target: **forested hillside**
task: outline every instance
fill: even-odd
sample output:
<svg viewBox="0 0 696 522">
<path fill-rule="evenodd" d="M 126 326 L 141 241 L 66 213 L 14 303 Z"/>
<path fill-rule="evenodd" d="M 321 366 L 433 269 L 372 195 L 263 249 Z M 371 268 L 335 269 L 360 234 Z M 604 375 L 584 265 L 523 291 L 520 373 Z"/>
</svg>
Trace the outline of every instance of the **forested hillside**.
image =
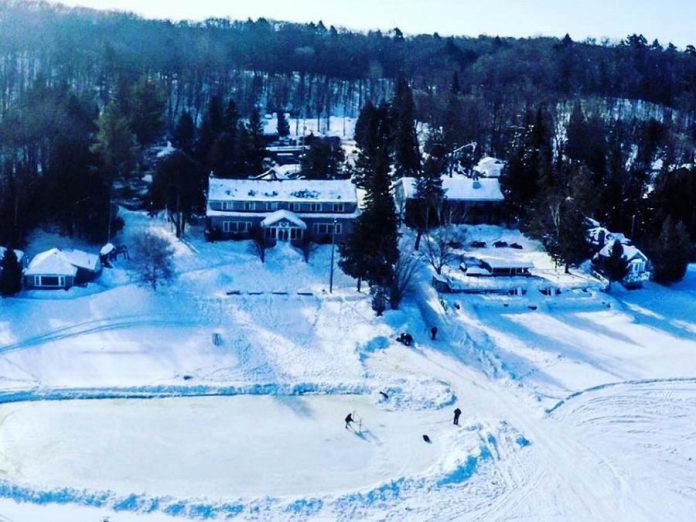
<svg viewBox="0 0 696 522">
<path fill-rule="evenodd" d="M 696 137 L 696 48 L 679 49 L 666 42 L 648 42 L 639 34 L 616 43 L 547 38 L 408 36 L 399 31 L 359 33 L 318 23 L 296 24 L 263 20 L 235 21 L 216 19 L 198 23 L 145 20 L 128 14 L 64 8 L 37 2 L 1 0 L 0 11 L 0 243 L 22 243 L 29 229 L 45 222 L 95 241 L 104 240 L 114 182 L 150 168 L 145 151 L 168 135 L 198 163 L 198 172 L 219 160 L 242 169 L 258 170 L 256 137 L 259 113 L 279 111 L 306 118 L 325 118 L 332 114 L 357 116 L 366 103 L 392 100 L 397 82 L 404 79 L 412 92 L 414 118 L 442 131 L 442 145 L 447 151 L 475 142 L 477 154 L 488 153 L 511 161 L 507 183 L 512 217 L 520 220 L 552 178 L 571 190 L 569 169 L 559 158 L 569 159 L 581 176 L 575 191 L 598 187 L 588 212 L 622 230 L 646 234 L 660 225 L 651 223 L 643 199 L 654 188 L 670 193 L 655 176 L 692 162 Z M 219 158 L 222 150 L 242 150 L 233 158 Z"/>
</svg>

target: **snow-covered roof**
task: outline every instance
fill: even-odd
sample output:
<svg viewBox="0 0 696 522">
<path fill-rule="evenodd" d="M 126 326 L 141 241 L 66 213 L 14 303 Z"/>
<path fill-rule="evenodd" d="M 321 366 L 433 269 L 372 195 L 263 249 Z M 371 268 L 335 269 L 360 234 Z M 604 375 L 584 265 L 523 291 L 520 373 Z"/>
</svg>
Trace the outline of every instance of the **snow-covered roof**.
<svg viewBox="0 0 696 522">
<path fill-rule="evenodd" d="M 21 263 L 24 257 L 24 253 L 23 251 L 14 249 L 18 262 Z M 0 246 L 0 263 L 3 258 L 7 249 L 4 247 Z"/>
<path fill-rule="evenodd" d="M 56 248 L 54 248 L 37 255 L 33 258 L 25 272 L 26 275 L 52 275 L 75 276 L 78 269 L 82 269 L 94 272 L 98 270 L 100 261 L 98 256 L 79 250 L 68 250 L 62 251 Z"/>
<path fill-rule="evenodd" d="M 302 168 L 300 164 L 287 164 L 285 165 L 276 165 L 272 167 L 267 171 L 255 178 L 257 179 L 283 180 L 296 178 L 299 174 Z"/>
<path fill-rule="evenodd" d="M 625 260 L 629 262 L 634 259 L 638 258 L 645 261 L 648 259 L 642 251 L 633 245 L 624 243 L 622 241 L 623 252 L 623 256 Z M 614 243 L 618 240 L 613 241 L 609 241 L 600 251 L 598 255 L 604 257 L 610 257 Z"/>
<path fill-rule="evenodd" d="M 108 243 L 102 247 L 100 251 L 100 255 L 105 256 L 105 255 L 109 255 L 111 253 L 115 250 L 115 246 L 111 243 Z"/>
<path fill-rule="evenodd" d="M 480 178 L 477 180 L 470 178 L 455 178 L 443 177 L 442 184 L 447 199 L 452 201 L 495 202 L 500 202 L 504 200 L 499 181 L 497 178 Z M 414 199 L 416 191 L 416 179 L 411 177 L 399 180 L 403 187 L 404 195 L 406 199 Z"/>
<path fill-rule="evenodd" d="M 79 250 L 64 250 L 63 254 L 68 262 L 76 268 L 92 271 L 97 271 L 99 266 L 100 261 L 98 256 Z"/>
<path fill-rule="evenodd" d="M 501 177 L 502 171 L 505 166 L 505 162 L 499 159 L 491 157 L 483 157 L 479 162 L 474 168 L 473 170 L 481 174 L 482 176 L 490 178 L 497 178 Z"/>
<path fill-rule="evenodd" d="M 630 240 L 622 233 L 612 232 L 606 228 L 598 225 L 588 229 L 587 234 L 588 239 L 593 245 L 599 246 L 617 240 L 624 244 L 630 244 Z"/>
<path fill-rule="evenodd" d="M 175 149 L 169 140 L 166 145 L 166 146 L 160 148 L 158 152 L 157 153 L 157 158 L 160 159 L 164 158 L 170 155 L 176 151 L 176 147 Z"/>
<path fill-rule="evenodd" d="M 262 227 L 267 227 L 277 223 L 283 220 L 286 220 L 303 229 L 307 228 L 303 220 L 299 218 L 299 216 L 293 212 L 286 210 L 279 210 L 270 214 L 264 219 L 260 222 Z"/>
<path fill-rule="evenodd" d="M 356 189 L 350 180 L 256 180 L 222 179 L 210 178 L 208 197 L 209 201 L 279 201 L 302 202 L 330 202 L 357 203 Z"/>
<path fill-rule="evenodd" d="M 77 272 L 77 268 L 73 265 L 59 249 L 54 248 L 37 255 L 33 258 L 25 272 L 25 275 L 48 275 L 71 276 L 75 276 Z"/>
<path fill-rule="evenodd" d="M 534 264 L 529 261 L 508 259 L 504 258 L 483 256 L 484 257 L 479 258 L 493 269 L 530 269 L 534 268 Z"/>
</svg>

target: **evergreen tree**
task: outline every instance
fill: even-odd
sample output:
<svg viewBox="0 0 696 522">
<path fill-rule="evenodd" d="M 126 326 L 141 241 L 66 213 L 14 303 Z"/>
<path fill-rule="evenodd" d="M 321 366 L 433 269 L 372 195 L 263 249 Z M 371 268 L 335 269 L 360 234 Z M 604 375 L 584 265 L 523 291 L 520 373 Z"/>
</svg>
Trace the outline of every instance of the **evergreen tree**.
<svg viewBox="0 0 696 522">
<path fill-rule="evenodd" d="M 361 112 L 362 126 L 360 130 L 356 126 L 356 143 L 359 147 L 357 160 L 354 167 L 353 180 L 356 185 L 361 188 L 366 188 L 375 170 L 378 154 L 383 153 L 389 154 L 389 150 L 391 146 L 391 123 L 389 115 L 389 106 L 385 103 L 376 108 L 368 103 Z M 386 151 L 380 149 L 387 147 Z"/>
<path fill-rule="evenodd" d="M 287 120 L 286 115 L 284 110 L 277 110 L 277 124 L 278 134 L 281 138 L 289 136 L 290 132 L 290 126 Z"/>
<path fill-rule="evenodd" d="M 362 108 L 356 122 L 354 138 L 359 149 L 363 150 L 370 147 L 374 139 L 374 137 L 378 123 L 377 118 L 377 109 L 371 101 L 368 101 Z"/>
<path fill-rule="evenodd" d="M 627 260 L 624 255 L 623 245 L 619 241 L 615 240 L 612 246 L 609 257 L 600 260 L 600 269 L 607 278 L 610 284 L 616 281 L 622 281 L 628 273 L 628 267 Z"/>
<path fill-rule="evenodd" d="M 570 266 L 579 264 L 588 259 L 591 253 L 591 248 L 585 233 L 585 216 L 578 207 L 577 202 L 570 197 L 558 202 L 557 212 L 552 211 L 554 222 L 554 232 L 547 235 L 544 242 L 549 255 L 553 258 L 557 265 L 561 264 L 565 266 L 565 272 L 568 273 Z"/>
<path fill-rule="evenodd" d="M 193 154 L 195 141 L 196 129 L 192 116 L 188 111 L 184 111 L 179 118 L 172 135 L 173 145 L 189 155 Z"/>
<path fill-rule="evenodd" d="M 22 284 L 22 268 L 15 251 L 11 248 L 7 248 L 0 262 L 0 294 L 5 297 L 17 294 L 21 290 Z"/>
<path fill-rule="evenodd" d="M 419 146 L 415 126 L 415 109 L 412 91 L 405 79 L 400 79 L 397 83 L 395 95 L 391 107 L 391 117 L 393 124 L 394 177 L 398 178 L 417 176 L 421 168 L 421 162 Z"/>
<path fill-rule="evenodd" d="M 228 102 L 224 115 L 223 131 L 235 137 L 238 130 L 239 124 L 240 114 L 235 101 L 231 99 Z"/>
<path fill-rule="evenodd" d="M 548 196 L 545 192 L 551 191 L 553 187 L 553 178 L 552 174 L 553 162 L 550 127 L 547 122 L 547 117 L 543 108 L 539 108 L 534 117 L 527 113 L 525 124 L 521 134 L 517 137 L 514 149 L 509 159 L 508 167 L 501 181 L 502 187 L 506 196 L 506 203 L 512 216 L 521 219 L 524 228 L 529 228 L 529 220 L 540 217 L 536 210 Z"/>
<path fill-rule="evenodd" d="M 166 209 L 170 220 L 174 224 L 176 237 L 181 237 L 185 231 L 186 224 L 195 210 L 203 207 L 203 197 L 202 178 L 200 165 L 183 151 L 175 151 L 163 159 L 158 166 L 150 191 L 150 198 L 153 209 Z"/>
<path fill-rule="evenodd" d="M 245 172 L 238 172 L 239 166 L 239 155 L 238 144 L 235 140 L 234 136 L 224 131 L 216 140 L 213 144 L 208 157 L 207 170 L 212 173 L 217 177 L 226 178 L 235 177 L 239 174 L 243 175 Z"/>
<path fill-rule="evenodd" d="M 414 223 L 417 229 L 417 237 L 415 245 L 415 250 L 419 249 L 422 235 L 435 225 L 443 223 L 441 213 L 445 194 L 442 185 L 442 178 L 447 168 L 447 153 L 442 130 L 434 129 L 431 133 L 425 148 L 427 155 L 423 169 L 416 178 L 414 199 L 411 204 L 413 209 Z"/>
<path fill-rule="evenodd" d="M 310 139 L 308 147 L 301 159 L 301 163 L 302 175 L 307 179 L 337 179 L 342 177 L 342 169 L 345 158 L 341 145 L 334 145 L 330 140 L 318 139 Z"/>
<path fill-rule="evenodd" d="M 567 127 L 567 136 L 566 153 L 570 159 L 581 161 L 584 159 L 583 149 L 586 144 L 587 138 L 586 132 L 585 117 L 580 103 L 576 102 L 573 107 Z"/>
<path fill-rule="evenodd" d="M 671 217 L 667 217 L 663 223 L 658 237 L 649 243 L 647 250 L 654 267 L 654 280 L 660 283 L 667 284 L 677 282 L 684 278 L 689 262 L 691 245 L 686 227 L 681 221 L 674 221 Z"/>
<path fill-rule="evenodd" d="M 383 141 L 378 148 L 372 173 L 367 184 L 365 203 L 365 207 L 361 215 L 356 220 L 353 231 L 346 242 L 339 247 L 342 258 L 338 265 L 349 275 L 358 279 L 358 289 L 362 280 L 368 281 L 370 285 L 386 288 L 393 282 L 395 265 L 399 258 L 398 241 L 398 220 L 390 188 L 388 141 Z"/>
<path fill-rule="evenodd" d="M 263 125 L 261 121 L 261 116 L 258 108 L 254 108 L 252 112 L 246 129 L 245 146 L 244 152 L 245 162 L 247 170 L 247 174 L 261 174 L 263 171 L 263 161 L 265 154 L 265 149 L 263 137 Z"/>
<path fill-rule="evenodd" d="M 213 145 L 220 135 L 225 130 L 226 122 L 225 113 L 222 100 L 219 95 L 213 95 L 210 100 L 200 128 L 199 138 L 196 147 L 196 156 L 199 161 L 207 165 L 208 156 Z"/>
<path fill-rule="evenodd" d="M 102 170 L 106 179 L 112 180 L 120 178 L 126 178 L 131 175 L 135 167 L 137 157 L 135 150 L 135 138 L 130 128 L 128 121 L 115 104 L 111 103 L 104 108 L 98 120 L 98 130 L 95 142 L 91 150 L 99 156 Z"/>
<path fill-rule="evenodd" d="M 137 139 L 139 144 L 144 147 L 151 144 L 162 136 L 165 129 L 164 112 L 166 105 L 163 94 L 157 85 L 143 76 L 133 87 L 131 95 L 131 104 L 129 116 L 130 126 Z"/>
</svg>

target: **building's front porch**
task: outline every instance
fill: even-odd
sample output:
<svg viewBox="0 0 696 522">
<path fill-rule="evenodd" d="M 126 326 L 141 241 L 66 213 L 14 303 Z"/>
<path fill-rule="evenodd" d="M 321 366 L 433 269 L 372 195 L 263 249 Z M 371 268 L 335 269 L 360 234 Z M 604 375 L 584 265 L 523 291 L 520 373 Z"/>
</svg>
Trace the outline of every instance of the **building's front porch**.
<svg viewBox="0 0 696 522">
<path fill-rule="evenodd" d="M 279 210 L 269 215 L 261 222 L 261 226 L 264 230 L 265 237 L 268 239 L 285 242 L 292 241 L 297 241 L 302 240 L 307 229 L 306 223 L 296 214 L 290 211 L 284 210 Z"/>
</svg>

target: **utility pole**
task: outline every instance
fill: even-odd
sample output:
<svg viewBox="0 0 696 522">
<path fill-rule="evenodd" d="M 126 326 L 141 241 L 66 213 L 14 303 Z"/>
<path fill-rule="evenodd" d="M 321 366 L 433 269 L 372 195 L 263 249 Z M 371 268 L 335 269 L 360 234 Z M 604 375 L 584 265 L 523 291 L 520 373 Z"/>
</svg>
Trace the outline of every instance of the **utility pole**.
<svg viewBox="0 0 696 522">
<path fill-rule="evenodd" d="M 337 220 L 335 217 L 333 221 L 332 236 L 331 256 L 330 267 L 330 273 L 329 290 L 330 295 L 333 289 L 334 267 L 335 249 L 335 236 L 336 230 Z"/>
</svg>

